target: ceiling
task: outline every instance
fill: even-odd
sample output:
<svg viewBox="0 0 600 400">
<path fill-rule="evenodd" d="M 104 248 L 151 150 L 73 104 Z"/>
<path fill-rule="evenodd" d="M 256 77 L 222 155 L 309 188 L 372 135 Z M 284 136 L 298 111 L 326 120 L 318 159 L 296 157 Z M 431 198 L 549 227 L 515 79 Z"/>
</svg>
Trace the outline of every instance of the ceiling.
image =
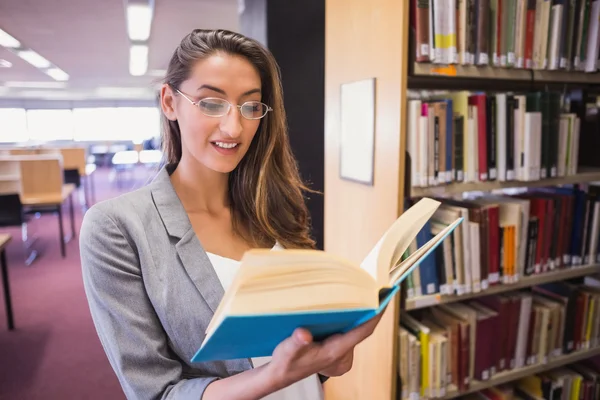
<svg viewBox="0 0 600 400">
<path fill-rule="evenodd" d="M 154 87 L 160 80 L 174 50 L 182 38 L 195 28 L 221 28 L 238 30 L 239 22 L 237 0 L 155 0 L 153 20 L 149 42 L 148 71 L 145 76 L 132 76 L 129 72 L 129 49 L 130 43 L 127 33 L 125 9 L 125 0 L 0 0 L 0 29 L 5 31 L 70 75 L 68 82 L 59 83 L 0 45 L 0 58 L 12 62 L 12 68 L 0 68 L 0 99 L 65 100 L 79 100 L 110 99 L 153 100 L 155 95 Z M 34 87 L 48 85 L 65 85 L 61 88 L 46 88 Z"/>
</svg>

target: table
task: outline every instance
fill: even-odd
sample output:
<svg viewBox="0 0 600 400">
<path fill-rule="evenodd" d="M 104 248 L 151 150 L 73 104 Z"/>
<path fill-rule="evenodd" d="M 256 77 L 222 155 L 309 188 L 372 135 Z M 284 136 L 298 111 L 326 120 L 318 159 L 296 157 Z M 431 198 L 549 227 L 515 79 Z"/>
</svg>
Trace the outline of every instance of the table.
<svg viewBox="0 0 600 400">
<path fill-rule="evenodd" d="M 12 239 L 11 235 L 7 234 L 0 234 L 0 264 L 3 286 L 5 304 L 7 319 L 8 330 L 14 330 L 14 323 L 12 305 L 9 280 L 8 275 L 8 269 L 6 257 L 6 248 L 8 244 Z"/>
</svg>

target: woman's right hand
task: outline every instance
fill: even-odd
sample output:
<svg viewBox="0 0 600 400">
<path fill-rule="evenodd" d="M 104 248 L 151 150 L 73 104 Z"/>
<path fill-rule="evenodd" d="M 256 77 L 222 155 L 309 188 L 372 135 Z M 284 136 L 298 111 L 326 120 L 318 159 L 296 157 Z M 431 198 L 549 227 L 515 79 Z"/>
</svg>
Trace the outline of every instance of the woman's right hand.
<svg viewBox="0 0 600 400">
<path fill-rule="evenodd" d="M 278 390 L 316 373 L 320 373 L 326 376 L 341 376 L 350 370 L 352 366 L 354 347 L 373 333 L 383 314 L 383 312 L 372 319 L 361 325 L 343 334 L 338 334 L 330 337 L 321 342 L 314 342 L 311 333 L 303 328 L 296 329 L 292 335 L 277 346 L 273 353 L 270 363 L 265 366 L 265 373 L 269 374 Z"/>
</svg>

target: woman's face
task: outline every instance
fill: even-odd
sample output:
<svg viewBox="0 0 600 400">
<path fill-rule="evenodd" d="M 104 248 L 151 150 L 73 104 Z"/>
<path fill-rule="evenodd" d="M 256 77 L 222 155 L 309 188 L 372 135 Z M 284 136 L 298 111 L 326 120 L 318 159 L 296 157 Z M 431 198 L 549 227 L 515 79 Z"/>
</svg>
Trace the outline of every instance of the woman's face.
<svg viewBox="0 0 600 400">
<path fill-rule="evenodd" d="M 246 153 L 260 124 L 260 119 L 248 119 L 242 116 L 238 106 L 248 101 L 261 101 L 261 80 L 258 72 L 252 64 L 243 57 L 219 53 L 198 62 L 194 66 L 188 79 L 182 83 L 179 89 L 183 95 L 178 93 L 173 89 L 164 88 L 172 94 L 172 113 L 180 126 L 182 145 L 182 161 L 187 158 L 203 165 L 209 169 L 223 173 L 228 173 L 235 169 Z M 209 98 L 225 99 L 232 104 L 227 114 L 217 117 L 205 115 L 197 105 L 193 105 L 184 96 L 195 102 Z M 204 111 L 214 110 L 216 106 L 204 100 L 203 105 Z M 167 117 L 173 119 L 167 112 Z"/>
</svg>

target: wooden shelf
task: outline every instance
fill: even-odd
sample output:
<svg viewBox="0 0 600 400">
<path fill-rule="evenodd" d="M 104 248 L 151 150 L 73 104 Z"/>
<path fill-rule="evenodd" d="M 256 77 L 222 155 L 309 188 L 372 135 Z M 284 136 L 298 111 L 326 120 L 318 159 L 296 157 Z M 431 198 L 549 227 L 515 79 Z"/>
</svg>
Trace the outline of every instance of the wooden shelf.
<svg viewBox="0 0 600 400">
<path fill-rule="evenodd" d="M 550 70 L 540 70 L 509 68 L 486 66 L 450 65 L 423 63 L 419 63 L 415 62 L 413 65 L 413 76 L 430 77 L 440 77 L 475 79 L 494 79 L 518 81 L 544 82 L 553 83 L 580 83 L 589 84 L 600 83 L 600 73 L 588 73 L 580 71 Z"/>
<path fill-rule="evenodd" d="M 570 71 L 558 70 L 554 71 L 546 70 L 534 70 L 533 74 L 535 82 L 570 83 L 597 84 L 600 83 L 600 73 L 587 73 L 579 71 Z"/>
<path fill-rule="evenodd" d="M 515 290 L 556 281 L 561 281 L 597 273 L 600 273 L 600 264 L 593 264 L 595 265 L 573 267 L 566 269 L 530 276 L 520 278 L 518 282 L 510 284 L 500 284 L 491 286 L 484 291 L 460 295 L 429 295 L 416 298 L 407 299 L 405 307 L 409 311 L 433 306 L 441 304 L 451 303 Z"/>
<path fill-rule="evenodd" d="M 446 184 L 441 184 L 437 186 L 425 187 L 411 187 L 411 197 L 430 196 L 440 196 L 456 194 L 473 191 L 488 191 L 512 188 L 527 187 L 540 187 L 589 182 L 600 181 L 600 170 L 580 168 L 582 172 L 572 175 L 563 177 L 551 178 L 534 181 L 508 181 L 504 182 L 496 181 L 491 181 L 464 183 L 459 182 Z"/>
<path fill-rule="evenodd" d="M 502 68 L 486 66 L 448 65 L 425 63 L 417 63 L 415 62 L 413 66 L 413 76 L 439 76 L 453 78 L 486 79 L 516 80 L 525 81 L 531 81 L 533 77 L 531 70 L 521 69 Z"/>
<path fill-rule="evenodd" d="M 544 364 L 540 364 L 532 365 L 517 369 L 501 372 L 495 375 L 490 379 L 486 381 L 475 381 L 470 384 L 469 389 L 461 392 L 457 391 L 447 392 L 445 396 L 437 399 L 453 399 L 471 393 L 485 389 L 490 387 L 499 385 L 555 368 L 580 361 L 600 354 L 600 347 L 597 348 L 581 350 L 565 355 L 559 356 Z"/>
</svg>

